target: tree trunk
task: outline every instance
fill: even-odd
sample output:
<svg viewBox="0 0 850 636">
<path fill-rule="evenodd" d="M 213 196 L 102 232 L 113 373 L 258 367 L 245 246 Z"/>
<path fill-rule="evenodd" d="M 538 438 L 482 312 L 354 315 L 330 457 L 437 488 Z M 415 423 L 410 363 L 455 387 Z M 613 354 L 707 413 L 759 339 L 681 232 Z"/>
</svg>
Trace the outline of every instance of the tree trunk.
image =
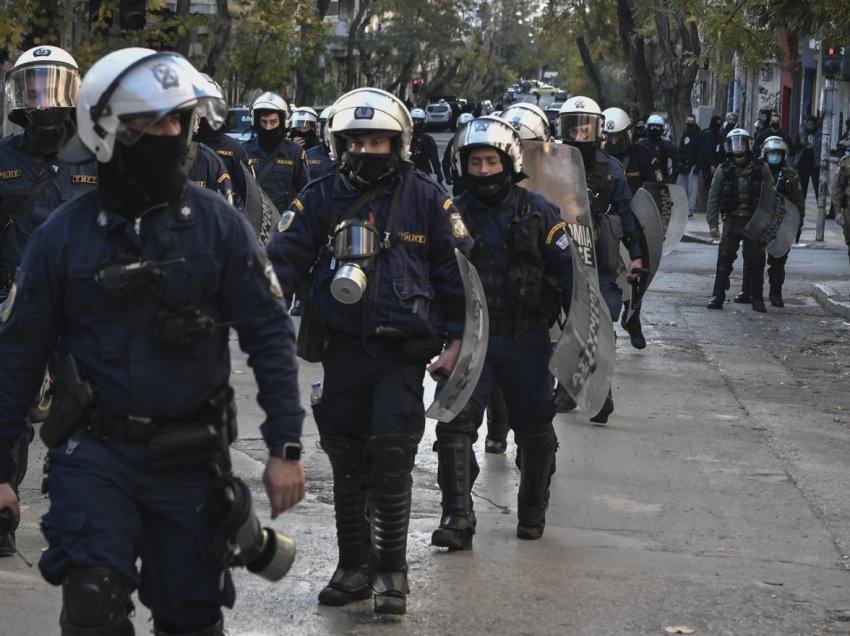
<svg viewBox="0 0 850 636">
<path fill-rule="evenodd" d="M 208 53 L 207 58 L 202 70 L 211 77 L 215 77 L 222 56 L 225 52 L 229 44 L 232 22 L 232 17 L 230 13 L 227 0 L 216 0 L 217 8 L 217 15 L 211 25 L 213 31 L 212 42 Z"/>
<path fill-rule="evenodd" d="M 357 41 L 357 35 L 369 7 L 369 0 L 361 0 L 359 4 L 358 10 L 349 27 L 347 43 L 346 62 L 346 77 L 345 81 L 344 92 L 348 92 L 354 88 L 357 73 L 356 62 L 354 51 Z"/>
<path fill-rule="evenodd" d="M 654 108 L 654 101 L 652 91 L 652 78 L 645 58 L 645 39 L 636 34 L 632 9 L 629 0 L 617 0 L 618 28 L 620 37 L 632 82 L 640 117 L 646 117 Z"/>
<path fill-rule="evenodd" d="M 576 41 L 586 72 L 596 88 L 600 107 L 604 110 L 612 105 L 607 87 L 602 79 L 598 69 L 593 61 L 586 42 L 583 36 L 578 36 Z"/>
<path fill-rule="evenodd" d="M 686 116 L 692 113 L 691 98 L 694 82 L 697 75 L 700 50 L 699 34 L 694 22 L 685 22 L 681 16 L 672 16 L 669 5 L 663 0 L 654 0 L 654 17 L 658 34 L 659 49 L 662 68 L 660 79 L 672 140 L 678 140 L 683 130 Z M 675 31 L 671 31 L 671 20 L 675 20 Z"/>
<path fill-rule="evenodd" d="M 320 55 L 323 44 L 321 41 L 310 42 L 314 26 L 303 23 L 301 27 L 301 56 L 295 70 L 296 76 L 296 83 L 295 104 L 312 104 L 315 100 L 315 85 L 320 81 L 322 70 L 319 65 Z M 324 19 L 331 0 L 318 0 L 316 7 L 315 24 L 320 24 Z"/>
</svg>

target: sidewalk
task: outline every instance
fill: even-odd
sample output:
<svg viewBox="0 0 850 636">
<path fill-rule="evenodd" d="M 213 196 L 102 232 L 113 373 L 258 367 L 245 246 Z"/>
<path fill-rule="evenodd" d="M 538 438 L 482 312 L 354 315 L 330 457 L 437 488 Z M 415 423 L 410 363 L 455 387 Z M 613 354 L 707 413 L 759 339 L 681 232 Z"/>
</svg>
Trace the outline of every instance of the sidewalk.
<svg viewBox="0 0 850 636">
<path fill-rule="evenodd" d="M 850 270 L 835 271 L 835 279 L 813 281 L 812 295 L 821 307 L 830 313 L 850 321 Z M 846 250 L 842 228 L 833 220 L 826 220 L 823 242 L 815 242 L 815 236 L 818 211 L 816 198 L 813 192 L 809 192 L 806 202 L 806 214 L 800 243 L 794 245 L 791 250 L 814 249 Z M 682 241 L 712 245 L 717 245 L 720 240 L 711 238 L 704 214 L 697 213 L 689 219 Z"/>
</svg>

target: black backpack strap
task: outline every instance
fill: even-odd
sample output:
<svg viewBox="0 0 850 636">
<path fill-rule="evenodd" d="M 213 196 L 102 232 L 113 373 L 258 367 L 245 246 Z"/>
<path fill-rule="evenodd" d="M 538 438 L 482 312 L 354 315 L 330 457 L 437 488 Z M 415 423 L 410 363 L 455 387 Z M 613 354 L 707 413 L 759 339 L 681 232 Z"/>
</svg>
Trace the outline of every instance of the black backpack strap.
<svg viewBox="0 0 850 636">
<path fill-rule="evenodd" d="M 28 196 L 10 213 L 6 216 L 0 219 L 0 232 L 2 232 L 24 215 L 53 178 L 56 174 L 48 169 L 48 173 L 37 182 Z"/>
</svg>

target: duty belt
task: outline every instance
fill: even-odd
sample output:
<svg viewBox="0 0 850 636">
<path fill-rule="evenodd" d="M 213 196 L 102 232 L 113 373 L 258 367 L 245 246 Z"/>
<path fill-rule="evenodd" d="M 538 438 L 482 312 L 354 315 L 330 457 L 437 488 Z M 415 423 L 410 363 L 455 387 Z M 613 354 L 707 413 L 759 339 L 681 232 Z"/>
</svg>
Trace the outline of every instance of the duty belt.
<svg viewBox="0 0 850 636">
<path fill-rule="evenodd" d="M 203 422 L 193 421 L 162 420 L 132 416 L 122 417 L 113 417 L 97 412 L 92 412 L 89 417 L 85 429 L 101 440 L 144 445 L 150 442 L 156 435 L 182 428 L 202 426 Z"/>
<path fill-rule="evenodd" d="M 548 329 L 548 324 L 546 320 L 541 318 L 514 320 L 510 319 L 506 320 L 499 320 L 491 318 L 489 322 L 489 334 L 493 336 L 519 337 L 536 330 L 541 329 Z"/>
</svg>

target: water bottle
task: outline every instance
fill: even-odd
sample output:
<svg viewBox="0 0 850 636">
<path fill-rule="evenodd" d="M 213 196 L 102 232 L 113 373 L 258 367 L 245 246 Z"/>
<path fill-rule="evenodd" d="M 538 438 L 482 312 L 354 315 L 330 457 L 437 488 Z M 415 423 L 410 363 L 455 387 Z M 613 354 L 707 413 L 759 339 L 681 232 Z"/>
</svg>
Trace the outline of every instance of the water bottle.
<svg viewBox="0 0 850 636">
<path fill-rule="evenodd" d="M 315 406 L 319 404 L 321 400 L 322 394 L 322 385 L 321 381 L 315 381 L 311 383 L 311 387 L 310 402 L 311 406 Z"/>
</svg>

